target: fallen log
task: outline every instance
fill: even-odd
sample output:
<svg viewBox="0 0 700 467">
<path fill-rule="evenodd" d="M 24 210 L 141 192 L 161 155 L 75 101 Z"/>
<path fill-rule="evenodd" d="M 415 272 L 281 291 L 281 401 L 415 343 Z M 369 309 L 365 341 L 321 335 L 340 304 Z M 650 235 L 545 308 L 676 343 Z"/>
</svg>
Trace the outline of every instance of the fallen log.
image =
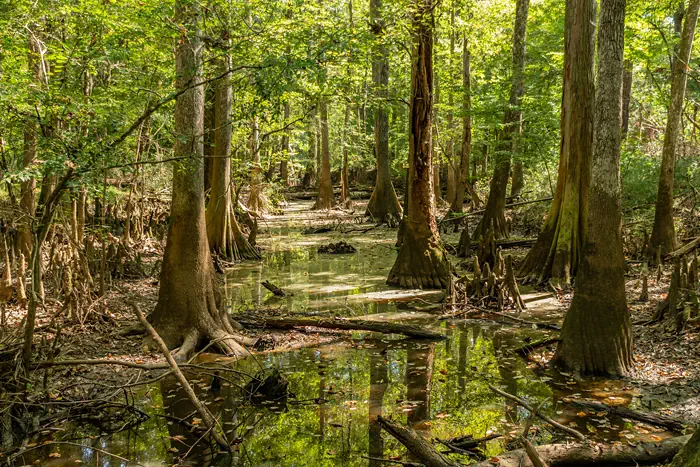
<svg viewBox="0 0 700 467">
<path fill-rule="evenodd" d="M 669 258 L 674 258 L 683 256 L 692 251 L 700 245 L 700 237 L 696 237 L 696 238 L 690 241 L 674 251 L 669 254 Z"/>
<path fill-rule="evenodd" d="M 551 467 L 571 467 L 589 465 L 622 466 L 629 465 L 652 465 L 666 462 L 673 458 L 690 438 L 690 435 L 671 438 L 660 442 L 626 444 L 618 443 L 612 444 L 590 443 L 541 445 L 535 448 L 539 457 Z M 502 454 L 486 461 L 470 465 L 470 467 L 534 467 L 524 449 L 520 449 Z"/>
<path fill-rule="evenodd" d="M 682 431 L 685 425 L 677 419 L 664 415 L 638 411 L 622 406 L 612 406 L 599 401 L 583 400 L 567 400 L 565 401 L 577 406 L 591 409 L 597 412 L 605 412 L 625 418 L 643 422 L 652 425 L 664 427 L 676 431 Z"/>
<path fill-rule="evenodd" d="M 461 215 L 454 216 L 440 220 L 439 223 L 450 222 L 455 221 L 465 217 L 469 217 L 483 214 L 485 213 L 485 209 L 483 210 L 469 212 Z M 554 197 L 549 197 L 545 198 L 540 199 L 523 201 L 507 204 L 503 207 L 508 208 L 542 202 L 551 201 Z"/>
<path fill-rule="evenodd" d="M 394 423 L 380 416 L 377 419 L 377 423 L 400 442 L 423 464 L 428 467 L 456 467 L 459 465 L 446 457 L 435 448 L 431 443 L 424 439 L 421 435 L 411 428 Z"/>
<path fill-rule="evenodd" d="M 585 440 L 584 435 L 575 429 L 563 425 L 538 411 L 523 400 L 513 395 L 501 390 L 490 384 L 487 386 L 493 391 L 505 398 L 513 401 L 552 426 L 582 441 Z"/>
<path fill-rule="evenodd" d="M 387 334 L 401 334 L 411 338 L 442 339 L 446 338 L 441 334 L 433 331 L 427 330 L 422 327 L 414 325 L 389 323 L 376 321 L 336 318 L 322 318 L 318 319 L 285 317 L 279 318 L 271 318 L 265 317 L 258 320 L 242 320 L 241 323 L 250 326 L 286 329 L 297 327 L 313 327 L 329 329 L 368 331 L 377 332 Z"/>
</svg>

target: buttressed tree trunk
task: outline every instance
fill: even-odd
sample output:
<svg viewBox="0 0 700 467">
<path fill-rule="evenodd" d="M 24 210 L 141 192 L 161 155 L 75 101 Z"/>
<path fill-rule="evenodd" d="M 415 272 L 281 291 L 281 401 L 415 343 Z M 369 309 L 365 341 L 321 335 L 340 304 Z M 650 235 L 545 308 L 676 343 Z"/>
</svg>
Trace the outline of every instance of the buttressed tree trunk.
<svg viewBox="0 0 700 467">
<path fill-rule="evenodd" d="M 449 210 L 454 213 L 462 213 L 467 184 L 471 184 L 469 170 L 472 142 L 471 97 L 470 58 L 467 36 L 465 35 L 463 41 L 463 68 L 462 73 L 464 94 L 462 108 L 464 114 L 463 121 L 463 125 L 460 162 L 459 166 L 459 170 L 455 172 L 455 178 L 456 190 L 454 199 Z"/>
<path fill-rule="evenodd" d="M 215 94 L 213 131 L 214 135 L 214 142 L 211 175 L 211 191 L 206 211 L 206 222 L 208 243 L 211 251 L 226 258 L 234 260 L 258 259 L 259 255 L 244 236 L 236 219 L 232 202 L 231 165 L 230 160 L 232 132 L 231 119 L 232 97 L 232 86 L 231 75 L 229 74 L 217 82 Z M 219 69 L 216 74 L 222 74 L 231 67 L 231 57 L 227 53 L 220 61 Z"/>
<path fill-rule="evenodd" d="M 673 76 L 671 88 L 671 99 L 664 136 L 662 159 L 655 210 L 655 217 L 647 255 L 654 260 L 658 250 L 662 257 L 674 250 L 676 244 L 673 214 L 673 194 L 675 161 L 681 124 L 681 120 L 687 81 L 687 71 L 691 53 L 700 4 L 700 0 L 691 0 L 685 15 L 679 51 L 673 62 Z"/>
<path fill-rule="evenodd" d="M 332 186 L 330 162 L 329 143 L 328 116 L 328 105 L 327 100 L 324 96 L 320 102 L 321 124 L 321 168 L 318 197 L 312 209 L 330 209 L 336 205 Z"/>
<path fill-rule="evenodd" d="M 522 130 L 522 118 L 521 105 L 524 92 L 524 75 L 527 21 L 529 6 L 529 0 L 517 0 L 516 5 L 516 14 L 514 27 L 511 89 L 508 107 L 505 112 L 503 129 L 499 133 L 495 158 L 495 167 L 490 186 L 489 196 L 483 217 L 477 225 L 473 235 L 474 239 L 483 237 L 493 225 L 496 239 L 507 238 L 509 234 L 508 227 L 505 217 L 505 208 L 510 170 L 511 155 Z"/>
<path fill-rule="evenodd" d="M 217 310 L 217 295 L 214 270 L 208 246 L 205 219 L 203 173 L 203 149 L 204 89 L 201 85 L 202 61 L 202 43 L 198 27 L 199 19 L 198 3 L 193 0 L 179 0 L 176 4 L 176 22 L 183 25 L 176 49 L 176 91 L 190 88 L 177 97 L 175 108 L 175 139 L 174 156 L 180 159 L 173 173 L 172 201 L 168 235 L 164 254 L 158 301 L 152 316 L 152 323 L 169 348 L 179 348 L 177 354 L 179 358 L 186 358 L 201 339 L 217 340 L 216 345 L 227 354 L 238 355 L 247 354 L 246 350 L 240 343 L 244 339 L 234 333 L 233 326 L 228 315 Z"/>
<path fill-rule="evenodd" d="M 19 222 L 16 243 L 18 249 L 25 257 L 29 259 L 32 246 L 32 218 L 34 217 L 36 204 L 35 199 L 36 181 L 34 177 L 30 177 L 20 184 L 20 207 L 22 214 Z M 40 87 L 47 81 L 47 63 L 44 57 L 43 45 L 34 32 L 30 33 L 28 41 L 28 63 L 34 79 Z M 36 161 L 38 153 L 38 123 L 31 117 L 25 121 L 24 132 L 23 167 L 26 168 L 30 166 Z"/>
<path fill-rule="evenodd" d="M 390 222 L 401 217 L 402 210 L 391 179 L 389 153 L 389 122 L 386 103 L 388 93 L 389 73 L 388 52 L 384 42 L 384 24 L 381 14 L 382 0 L 370 0 L 370 27 L 376 38 L 375 49 L 373 53 L 372 76 L 374 91 L 377 101 L 377 106 L 375 111 L 374 136 L 377 170 L 375 186 L 367 207 L 366 214 L 372 217 L 379 222 Z"/>
<path fill-rule="evenodd" d="M 593 65 L 595 42 L 595 0 L 566 0 L 564 74 L 561 120 L 561 142 L 557 186 L 548 216 L 535 244 L 526 257 L 520 272 L 529 281 L 543 282 L 551 277 L 556 283 L 567 284 L 576 273 L 585 236 L 593 133 L 593 116 L 594 88 Z"/>
<path fill-rule="evenodd" d="M 595 104 L 595 129 L 587 235 L 579 267 L 573 299 L 562 328 L 561 340 L 554 358 L 556 365 L 580 375 L 595 375 L 614 377 L 626 375 L 632 366 L 632 340 L 630 319 L 627 307 L 625 291 L 625 274 L 621 224 L 620 147 L 622 130 L 621 113 L 621 88 L 623 72 L 625 9 L 626 0 L 602 0 L 599 22 L 598 45 L 598 86 Z"/>
<path fill-rule="evenodd" d="M 447 286 L 450 267 L 447 257 L 441 246 L 433 207 L 434 201 L 431 172 L 432 168 L 432 147 L 433 65 L 432 61 L 433 51 L 432 31 L 433 27 L 433 0 L 416 0 L 413 21 L 413 39 L 410 112 L 409 150 L 408 203 L 407 216 L 403 222 L 403 237 L 396 261 L 387 280 L 387 284 L 405 287 L 442 288 Z"/>
</svg>

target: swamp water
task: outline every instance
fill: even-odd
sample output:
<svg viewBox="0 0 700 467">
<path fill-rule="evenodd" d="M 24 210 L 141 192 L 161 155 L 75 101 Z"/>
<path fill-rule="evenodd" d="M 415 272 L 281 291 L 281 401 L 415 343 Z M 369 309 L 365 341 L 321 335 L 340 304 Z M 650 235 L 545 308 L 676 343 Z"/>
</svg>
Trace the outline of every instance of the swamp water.
<svg viewBox="0 0 700 467">
<path fill-rule="evenodd" d="M 358 332 L 312 348 L 259 354 L 230 364 L 238 371 L 252 375 L 265 368 L 278 368 L 287 380 L 294 397 L 255 405 L 243 398 L 235 374 L 221 374 L 214 383 L 211 371 L 191 380 L 202 399 L 221 422 L 228 437 L 235 445 L 234 465 L 259 466 L 386 466 L 372 458 L 411 460 L 402 446 L 371 421 L 380 415 L 409 424 L 428 437 L 446 438 L 468 434 L 478 438 L 493 433 L 506 434 L 519 432 L 529 413 L 490 391 L 489 382 L 536 405 L 556 419 L 579 430 L 591 438 L 628 442 L 656 440 L 669 434 L 601 414 L 579 412 L 565 402 L 568 397 L 596 398 L 605 402 L 639 405 L 637 392 L 622 383 L 601 381 L 580 386 L 564 375 L 547 372 L 511 352 L 526 340 L 545 336 L 539 331 L 476 321 L 442 321 L 422 310 L 442 298 L 442 292 L 391 290 L 383 283 L 395 259 L 395 230 L 375 229 L 364 232 L 370 226 L 346 222 L 343 228 L 357 232 L 302 235 L 300 230 L 312 222 L 315 227 L 324 222 L 317 215 L 305 211 L 307 204 L 291 204 L 286 215 L 268 219 L 259 242 L 266 250 L 262 261 L 235 266 L 226 277 L 225 293 L 233 314 L 263 306 L 284 308 L 294 313 L 350 316 L 418 323 L 443 333 L 447 338 L 441 341 L 414 340 Z M 65 431 L 43 437 L 61 443 L 36 446 L 22 457 L 18 465 L 164 466 L 175 465 L 186 455 L 181 465 L 213 465 L 221 458 L 201 439 L 205 431 L 189 429 L 177 420 L 199 425 L 198 416 L 175 380 L 165 379 L 139 390 L 134 404 L 151 417 L 138 426 L 106 436 L 87 425 L 68 424 Z M 359 250 L 351 255 L 318 255 L 318 246 L 343 239 Z M 482 452 L 489 457 L 510 448 L 502 437 L 488 442 Z M 550 301 L 532 293 L 530 309 L 540 307 L 544 317 L 555 312 Z M 265 279 L 295 295 L 277 299 L 259 284 Z M 539 424 L 538 442 L 557 441 L 560 435 Z"/>
</svg>

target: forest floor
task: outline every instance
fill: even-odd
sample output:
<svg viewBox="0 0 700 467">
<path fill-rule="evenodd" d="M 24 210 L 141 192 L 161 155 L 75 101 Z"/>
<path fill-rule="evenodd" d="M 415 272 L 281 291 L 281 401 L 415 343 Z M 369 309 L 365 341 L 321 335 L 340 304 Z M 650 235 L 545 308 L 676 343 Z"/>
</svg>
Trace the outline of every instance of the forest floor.
<svg viewBox="0 0 700 467">
<path fill-rule="evenodd" d="M 640 408 L 672 415 L 689 423 L 700 423 L 700 329 L 691 326 L 679 335 L 671 331 L 664 322 L 652 325 L 640 324 L 649 321 L 658 303 L 664 299 L 670 280 L 670 268 L 666 267 L 660 281 L 649 278 L 649 301 L 638 302 L 641 287 L 640 270 L 633 267 L 627 277 L 627 292 L 634 332 L 634 374 L 618 387 L 635 394 Z M 96 306 L 92 317 L 82 325 L 68 322 L 54 303 L 50 302 L 38 312 L 36 341 L 42 355 L 46 355 L 55 335 L 55 322 L 61 322 L 60 352 L 56 360 L 112 359 L 143 364 L 165 362 L 162 354 L 144 344 L 143 336 L 127 332 L 138 323 L 127 301 L 136 301 L 144 311 L 152 310 L 157 300 L 158 282 L 156 276 L 130 280 L 118 280 L 107 292 L 101 312 Z M 326 212 L 307 211 L 307 203 L 297 203 L 297 211 L 285 214 L 285 209 L 265 219 L 259 237 L 264 248 L 270 245 L 270 240 L 286 229 L 278 227 L 294 223 L 294 229 L 324 226 L 342 227 L 347 231 L 365 235 L 361 230 L 371 228 L 371 224 L 358 222 L 365 208 L 359 204 L 355 209 Z M 158 374 L 114 365 L 85 365 L 53 368 L 47 392 L 51 399 L 80 396 L 80 392 L 75 388 L 64 394 L 58 390 L 85 381 L 102 381 L 107 392 L 128 381 L 132 383 L 152 378 Z M 302 331 L 249 330 L 251 335 L 261 338 L 265 348 L 255 352 L 262 358 L 267 355 L 308 347 L 321 347 L 352 336 L 351 332 L 314 329 L 307 328 Z M 164 243 L 150 239 L 138 245 L 145 265 L 155 264 L 162 256 Z M 18 331 L 24 311 L 14 304 L 8 307 L 9 330 Z M 562 292 L 555 299 L 559 301 L 554 318 L 561 321 L 571 297 L 571 292 Z M 278 315 L 285 304 L 266 304 L 246 313 Z M 551 349 L 531 355 L 530 366 L 543 367 L 552 353 Z M 537 321 L 541 317 L 536 309 L 528 309 L 521 317 Z M 377 238 L 387 238 L 390 245 L 393 231 L 383 227 Z M 450 233 L 443 235 L 444 242 L 456 243 L 458 234 Z M 516 260 L 524 255 L 525 249 L 510 250 Z M 342 307 L 332 311 L 343 316 Z M 336 234 L 336 238 L 345 238 L 344 234 Z M 37 388 L 42 377 L 37 375 Z M 225 360 L 211 355 L 210 359 Z"/>
</svg>

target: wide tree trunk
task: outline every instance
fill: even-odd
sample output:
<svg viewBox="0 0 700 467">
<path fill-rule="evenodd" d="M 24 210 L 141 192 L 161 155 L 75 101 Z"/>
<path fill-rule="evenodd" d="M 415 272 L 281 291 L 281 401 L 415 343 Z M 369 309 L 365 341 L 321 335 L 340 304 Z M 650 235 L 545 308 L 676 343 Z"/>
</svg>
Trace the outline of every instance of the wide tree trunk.
<svg viewBox="0 0 700 467">
<path fill-rule="evenodd" d="M 207 239 L 204 202 L 203 151 L 204 89 L 200 84 L 202 80 L 202 43 L 198 26 L 198 3 L 181 0 L 176 4 L 176 22 L 183 25 L 176 49 L 176 88 L 178 92 L 188 89 L 177 97 L 175 108 L 175 139 L 174 156 L 179 160 L 173 172 L 172 201 L 168 235 L 164 254 L 158 301 L 152 316 L 152 324 L 170 349 L 180 347 L 177 356 L 185 359 L 202 339 L 217 340 L 216 345 L 227 354 L 241 355 L 248 353 L 240 343 L 244 340 L 239 336 L 234 336 L 232 324 L 227 314 L 218 311 L 215 276 Z"/>
<path fill-rule="evenodd" d="M 449 210 L 454 213 L 462 213 L 467 185 L 471 183 L 469 169 L 472 144 L 471 94 L 470 54 L 468 44 L 467 36 L 465 35 L 463 39 L 462 76 L 464 94 L 463 99 L 462 110 L 464 114 L 463 119 L 461 150 L 459 169 L 455 174 L 456 192 Z"/>
<path fill-rule="evenodd" d="M 450 267 L 446 254 L 441 246 L 433 207 L 434 199 L 432 180 L 432 126 L 433 88 L 433 42 L 432 37 L 434 0 L 416 0 L 413 22 L 413 39 L 410 110 L 408 197 L 407 217 L 402 224 L 403 230 L 402 240 L 396 261 L 390 273 L 386 283 L 406 287 L 442 288 L 447 286 Z"/>
<path fill-rule="evenodd" d="M 375 186 L 367 207 L 366 214 L 372 217 L 375 221 L 393 223 L 394 219 L 399 219 L 403 212 L 391 180 L 389 153 L 389 120 L 386 106 L 388 93 L 389 73 L 388 52 L 384 40 L 384 23 L 381 12 L 382 0 L 370 0 L 370 27 L 376 39 L 372 62 L 372 73 L 373 91 L 377 100 L 374 122 L 374 147 L 376 159 L 377 170 Z"/>
<path fill-rule="evenodd" d="M 499 132 L 493 177 L 491 181 L 489 195 L 484 214 L 477 225 L 473 234 L 475 240 L 485 235 L 493 226 L 495 239 L 507 238 L 509 234 L 509 228 L 505 218 L 505 208 L 507 193 L 507 186 L 510 175 L 511 155 L 516 145 L 522 131 L 522 115 L 521 106 L 524 93 L 524 75 L 526 44 L 527 21 L 529 6 L 529 0 L 517 0 L 516 5 L 516 14 L 514 26 L 511 89 L 508 107 L 505 112 L 503 129 Z"/>
<path fill-rule="evenodd" d="M 653 260 L 657 257 L 657 250 L 663 257 L 674 250 L 676 243 L 673 213 L 673 195 L 675 164 L 687 81 L 687 75 L 700 4 L 700 0 L 690 0 L 683 25 L 680 47 L 673 63 L 673 76 L 671 88 L 671 99 L 664 136 L 661 167 L 655 209 L 655 217 L 647 255 Z"/>
<path fill-rule="evenodd" d="M 328 103 L 325 97 L 320 101 L 321 127 L 321 169 L 319 185 L 318 197 L 312 209 L 330 209 L 336 205 L 332 186 L 330 162 L 329 141 L 328 116 Z"/>
<path fill-rule="evenodd" d="M 626 375 L 632 367 L 632 333 L 625 292 L 625 270 L 623 253 L 620 172 L 621 114 L 621 87 L 622 81 L 626 0 L 602 0 L 599 22 L 598 47 L 598 87 L 595 104 L 595 134 L 587 235 L 583 250 L 573 299 L 562 328 L 561 337 L 554 360 L 557 365 L 578 375 L 617 377 Z"/>
<path fill-rule="evenodd" d="M 561 146 L 557 185 L 551 208 L 537 242 L 527 255 L 519 274 L 529 281 L 543 282 L 551 277 L 557 283 L 568 284 L 577 271 L 586 230 L 591 155 L 592 151 L 594 86 L 593 67 L 595 43 L 595 0 L 566 0 L 564 73 L 561 122 Z"/>
<path fill-rule="evenodd" d="M 696 429 L 695 433 L 674 458 L 669 467 L 700 467 L 700 429 Z"/>
<path fill-rule="evenodd" d="M 236 219 L 232 199 L 231 168 L 231 151 L 232 129 L 231 120 L 232 98 L 232 84 L 231 75 L 229 74 L 217 82 L 214 106 L 214 119 L 213 126 L 210 130 L 214 135 L 214 142 L 211 175 L 211 191 L 206 211 L 206 217 L 207 237 L 210 249 L 213 253 L 232 260 L 258 259 L 259 255 L 244 236 Z M 220 62 L 218 74 L 222 74 L 231 67 L 231 57 L 227 54 Z"/>
</svg>

